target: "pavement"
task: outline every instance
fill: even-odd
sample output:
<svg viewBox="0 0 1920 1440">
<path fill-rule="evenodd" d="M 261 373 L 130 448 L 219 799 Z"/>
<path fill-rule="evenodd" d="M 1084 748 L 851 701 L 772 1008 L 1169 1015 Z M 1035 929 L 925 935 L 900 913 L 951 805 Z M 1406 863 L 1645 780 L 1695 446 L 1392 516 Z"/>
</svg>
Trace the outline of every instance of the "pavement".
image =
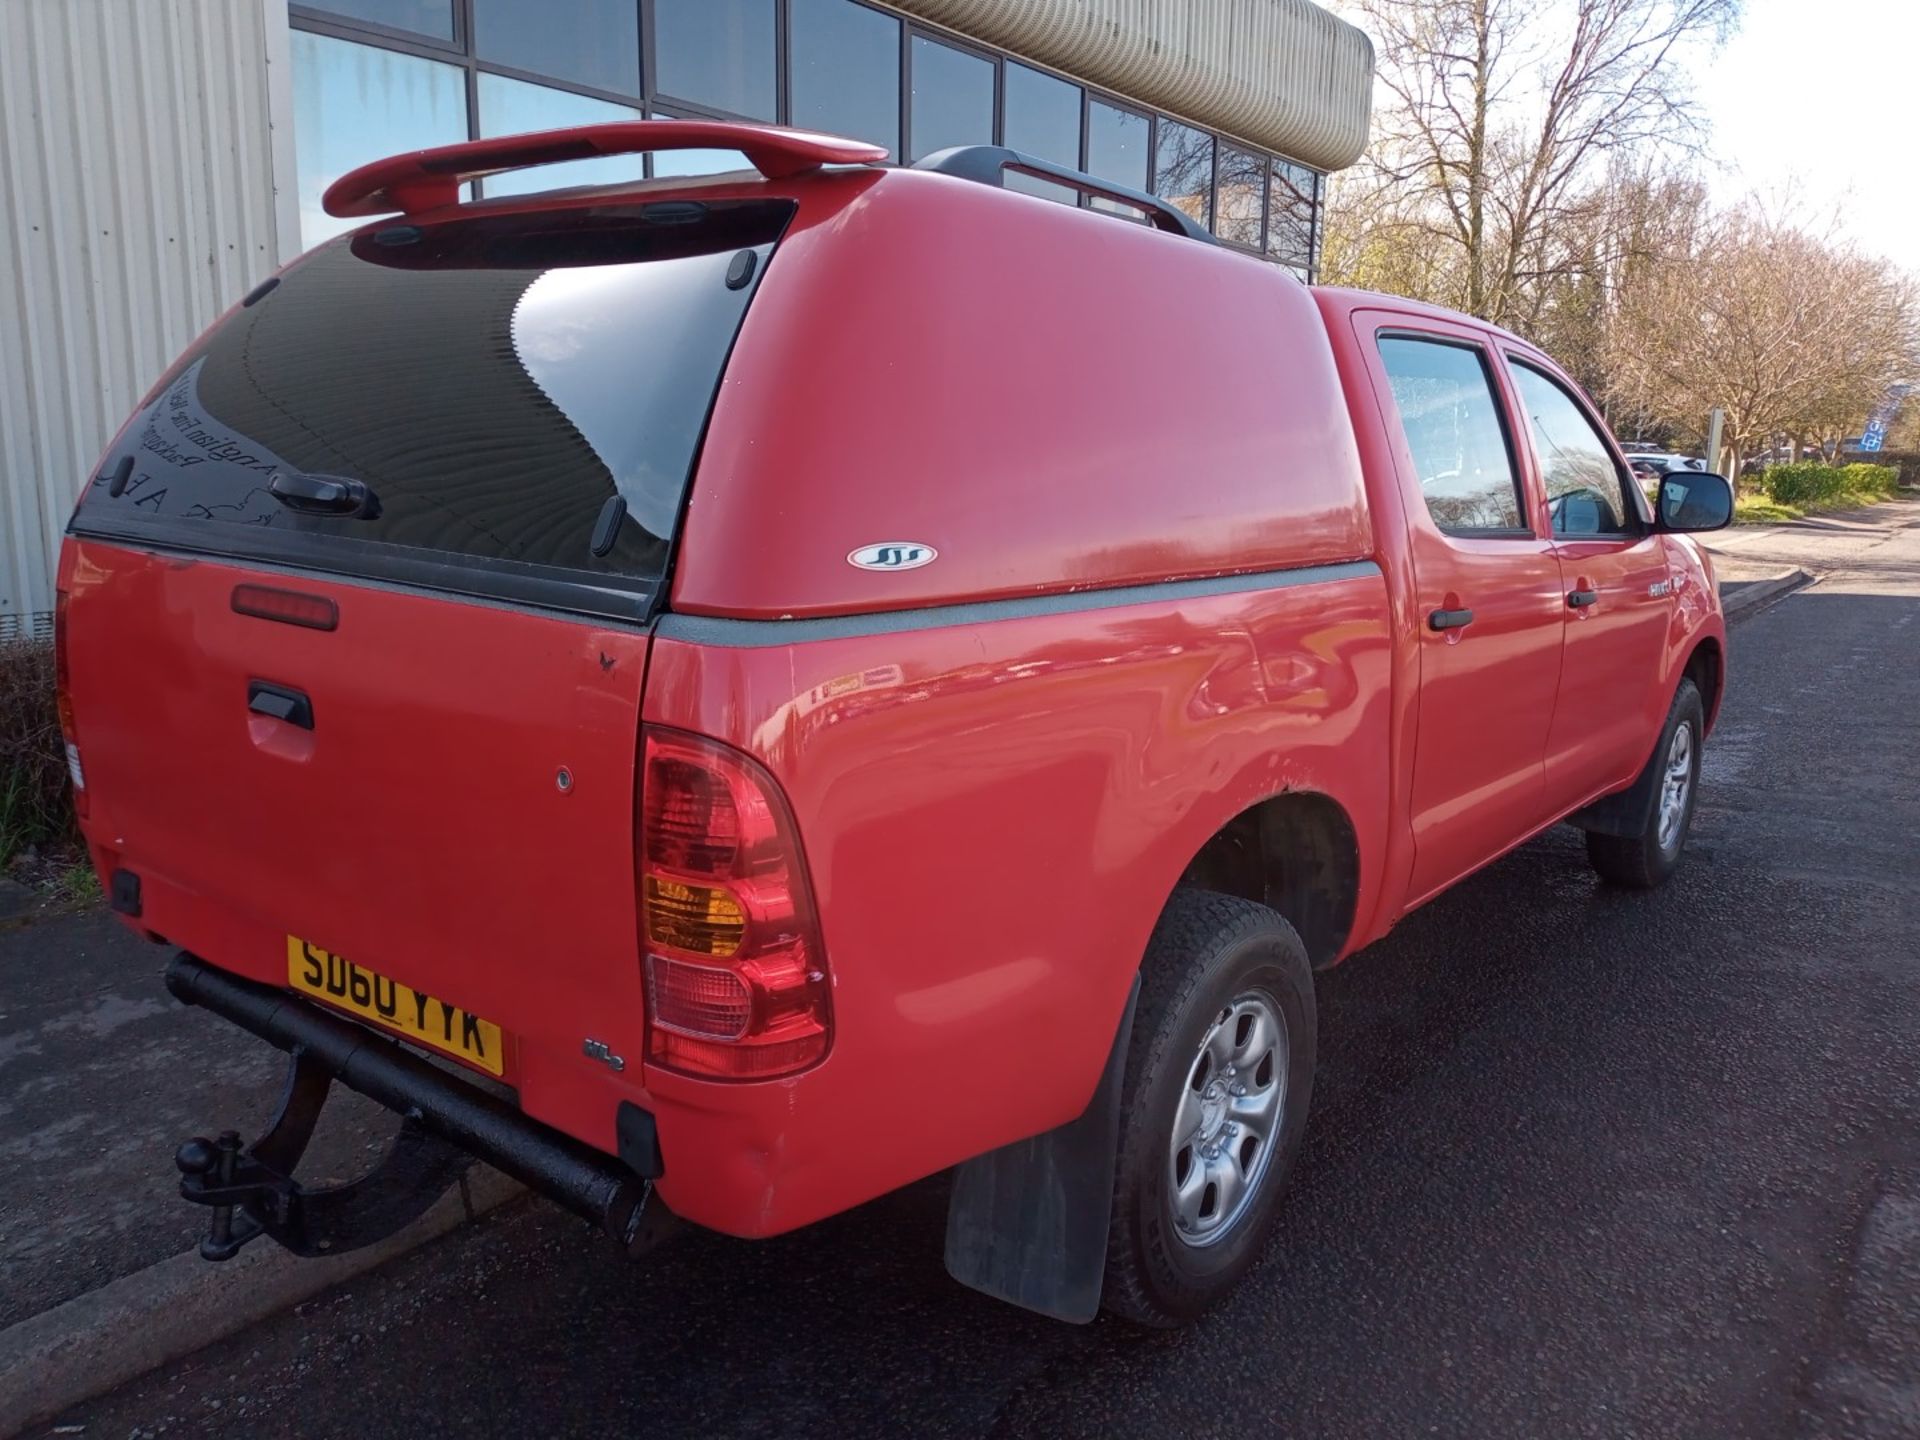
<svg viewBox="0 0 1920 1440">
<path fill-rule="evenodd" d="M 1630 897 L 1597 886 L 1572 831 L 1554 830 L 1442 897 L 1319 983 L 1323 1058 L 1305 1151 L 1266 1260 L 1224 1309 L 1180 1335 L 1054 1325 L 959 1289 L 941 1270 L 945 1181 L 934 1179 L 797 1234 L 753 1245 L 695 1232 L 632 1266 L 570 1216 L 525 1199 L 59 1417 L 90 1435 L 302 1436 L 543 1435 L 1311 1435 L 1920 1437 L 1920 899 L 1912 875 L 1920 817 L 1920 504 L 1852 520 L 1715 536 L 1723 574 L 1807 568 L 1818 583 L 1756 608 L 1732 631 L 1728 706 L 1707 750 L 1701 808 L 1687 865 L 1665 891 Z M 199 1223 L 172 1195 L 171 1150 L 184 1133 L 259 1125 L 271 1097 L 278 1058 L 161 991 L 164 956 L 97 912 L 0 934 L 0 1326 L 185 1250 Z M 359 1166 L 390 1128 L 364 1109 L 332 1114 L 323 1158 L 340 1173 Z"/>
</svg>

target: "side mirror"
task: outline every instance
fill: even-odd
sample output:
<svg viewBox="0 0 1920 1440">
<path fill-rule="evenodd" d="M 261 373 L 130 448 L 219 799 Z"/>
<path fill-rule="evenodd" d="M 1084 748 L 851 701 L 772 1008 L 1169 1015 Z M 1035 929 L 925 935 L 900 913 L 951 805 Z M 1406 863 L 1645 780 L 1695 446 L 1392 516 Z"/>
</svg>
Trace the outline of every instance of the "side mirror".
<svg viewBox="0 0 1920 1440">
<path fill-rule="evenodd" d="M 1671 532 L 1697 532 L 1717 530 L 1730 524 L 1733 517 L 1734 501 L 1732 486 L 1725 477 L 1706 471 L 1669 471 L 1661 478 L 1656 507 L 1658 529 Z"/>
</svg>

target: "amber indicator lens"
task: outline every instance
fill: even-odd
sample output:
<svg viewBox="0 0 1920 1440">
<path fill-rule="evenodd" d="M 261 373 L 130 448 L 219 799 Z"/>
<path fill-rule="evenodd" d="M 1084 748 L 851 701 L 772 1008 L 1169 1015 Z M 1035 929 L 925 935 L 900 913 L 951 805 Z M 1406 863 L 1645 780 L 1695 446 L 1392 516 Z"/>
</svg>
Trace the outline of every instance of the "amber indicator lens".
<svg viewBox="0 0 1920 1440">
<path fill-rule="evenodd" d="M 794 819 L 774 778 L 755 759 L 710 739 L 650 725 L 643 728 L 636 854 L 648 1014 L 647 1054 L 651 1064 L 710 1080 L 753 1081 L 791 1074 L 821 1061 L 831 1042 L 831 980 Z"/>
<path fill-rule="evenodd" d="M 239 614 L 325 631 L 334 631 L 338 624 L 338 607 L 330 598 L 279 588 L 242 583 L 233 589 L 230 607 Z"/>
</svg>

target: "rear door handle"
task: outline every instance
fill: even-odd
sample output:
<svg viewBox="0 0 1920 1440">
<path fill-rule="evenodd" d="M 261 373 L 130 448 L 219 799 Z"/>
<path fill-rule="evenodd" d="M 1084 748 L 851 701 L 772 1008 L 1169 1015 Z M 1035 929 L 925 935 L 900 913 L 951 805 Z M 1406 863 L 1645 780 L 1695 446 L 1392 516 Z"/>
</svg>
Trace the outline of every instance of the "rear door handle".
<svg viewBox="0 0 1920 1440">
<path fill-rule="evenodd" d="M 269 479 L 267 490 L 281 503 L 291 509 L 308 513 L 341 515 L 356 518 L 375 519 L 381 515 L 380 501 L 368 485 L 358 480 L 277 470 Z"/>
<path fill-rule="evenodd" d="M 1428 618 L 1428 623 L 1431 630 L 1438 632 L 1464 628 L 1473 622 L 1474 612 L 1470 609 L 1437 609 L 1431 612 Z"/>
<path fill-rule="evenodd" d="M 290 688 L 256 680 L 249 682 L 248 697 L 248 708 L 251 713 L 266 716 L 309 731 L 315 729 L 312 702 L 304 693 Z"/>
<path fill-rule="evenodd" d="M 1596 604 L 1600 598 L 1597 590 L 1583 589 L 1569 592 L 1566 598 L 1567 605 L 1572 608 L 1584 608 Z"/>
</svg>

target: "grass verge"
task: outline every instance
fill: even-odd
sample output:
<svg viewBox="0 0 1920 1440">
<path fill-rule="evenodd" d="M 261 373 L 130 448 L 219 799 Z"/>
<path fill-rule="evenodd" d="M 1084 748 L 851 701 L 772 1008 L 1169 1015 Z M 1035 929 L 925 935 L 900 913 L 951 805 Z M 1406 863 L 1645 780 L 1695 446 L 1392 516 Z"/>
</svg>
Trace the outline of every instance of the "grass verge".
<svg viewBox="0 0 1920 1440">
<path fill-rule="evenodd" d="M 1830 496 L 1789 504 L 1774 501 L 1764 494 L 1742 493 L 1736 496 L 1734 524 L 1739 525 L 1769 525 L 1786 523 L 1803 518 L 1808 515 L 1871 508 L 1892 497 L 1883 494 L 1860 491 L 1844 491 Z"/>
</svg>

